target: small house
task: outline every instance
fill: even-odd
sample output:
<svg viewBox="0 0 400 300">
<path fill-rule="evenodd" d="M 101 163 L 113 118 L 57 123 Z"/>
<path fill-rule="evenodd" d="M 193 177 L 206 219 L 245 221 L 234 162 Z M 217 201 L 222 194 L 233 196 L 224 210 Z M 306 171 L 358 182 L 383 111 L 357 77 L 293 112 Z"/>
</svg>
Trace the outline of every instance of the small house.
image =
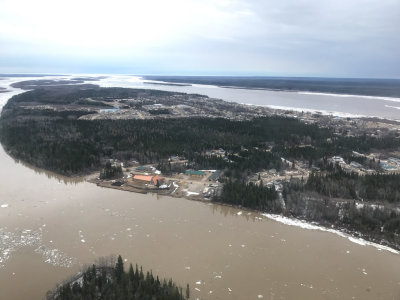
<svg viewBox="0 0 400 300">
<path fill-rule="evenodd" d="M 190 176 L 197 177 L 201 177 L 205 175 L 205 172 L 203 171 L 190 170 L 186 170 L 185 174 Z"/>
</svg>

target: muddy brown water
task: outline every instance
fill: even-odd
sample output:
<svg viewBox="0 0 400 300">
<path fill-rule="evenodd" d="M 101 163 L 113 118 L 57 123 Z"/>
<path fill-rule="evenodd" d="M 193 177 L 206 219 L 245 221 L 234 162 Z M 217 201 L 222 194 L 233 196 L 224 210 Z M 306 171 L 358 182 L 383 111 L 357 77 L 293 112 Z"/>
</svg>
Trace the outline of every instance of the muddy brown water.
<svg viewBox="0 0 400 300">
<path fill-rule="evenodd" d="M 112 254 L 120 254 L 127 259 L 126 263 L 137 263 L 161 277 L 172 278 L 183 287 L 190 283 L 192 299 L 400 299 L 400 255 L 377 249 L 370 246 L 361 246 L 335 234 L 289 226 L 266 218 L 259 214 L 228 207 L 154 195 L 146 195 L 101 188 L 80 180 L 71 180 L 40 171 L 15 161 L 0 148 L 0 299 L 42 299 L 47 291 L 64 279 L 75 274 L 86 264 L 90 264 L 100 257 Z"/>
</svg>

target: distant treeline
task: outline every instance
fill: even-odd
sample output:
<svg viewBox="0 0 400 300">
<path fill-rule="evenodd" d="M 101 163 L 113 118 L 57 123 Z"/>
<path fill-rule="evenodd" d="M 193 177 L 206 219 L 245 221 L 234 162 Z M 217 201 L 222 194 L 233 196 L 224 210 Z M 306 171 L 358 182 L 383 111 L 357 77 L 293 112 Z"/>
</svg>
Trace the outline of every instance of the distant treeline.
<svg viewBox="0 0 400 300">
<path fill-rule="evenodd" d="M 187 285 L 185 293 L 172 280 L 166 281 L 153 276 L 152 272 L 148 272 L 144 273 L 141 266 L 139 270 L 137 264 L 135 270 L 131 263 L 128 272 L 124 271 L 124 264 L 120 255 L 115 267 L 97 267 L 94 265 L 86 270 L 81 277 L 74 281 L 63 284 L 54 291 L 48 291 L 46 299 L 51 300 L 89 300 L 102 299 L 151 300 L 155 299 L 160 300 L 185 300 L 189 299 L 190 295 L 189 285 Z"/>
</svg>

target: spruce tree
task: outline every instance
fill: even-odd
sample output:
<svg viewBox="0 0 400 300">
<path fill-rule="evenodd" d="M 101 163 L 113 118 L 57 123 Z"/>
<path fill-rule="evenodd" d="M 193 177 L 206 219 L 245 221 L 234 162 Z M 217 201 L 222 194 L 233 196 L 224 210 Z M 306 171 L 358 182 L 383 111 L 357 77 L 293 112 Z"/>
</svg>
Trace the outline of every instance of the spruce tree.
<svg viewBox="0 0 400 300">
<path fill-rule="evenodd" d="M 117 261 L 115 269 L 115 275 L 118 283 L 119 282 L 120 282 L 124 273 L 124 269 L 122 257 L 119 254 Z"/>
</svg>

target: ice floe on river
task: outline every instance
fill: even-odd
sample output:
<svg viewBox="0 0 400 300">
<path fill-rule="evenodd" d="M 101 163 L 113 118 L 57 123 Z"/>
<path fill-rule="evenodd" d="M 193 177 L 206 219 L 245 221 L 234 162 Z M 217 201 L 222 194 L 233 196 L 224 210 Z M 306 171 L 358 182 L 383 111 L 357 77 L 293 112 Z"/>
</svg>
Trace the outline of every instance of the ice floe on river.
<svg viewBox="0 0 400 300">
<path fill-rule="evenodd" d="M 6 261 L 10 258 L 12 253 L 18 250 L 23 247 L 36 247 L 34 251 L 42 255 L 44 261 L 54 266 L 65 267 L 70 267 L 77 262 L 75 259 L 70 257 L 58 249 L 53 248 L 49 248 L 43 244 L 42 229 L 34 230 L 27 229 L 16 232 L 9 232 L 2 228 L 0 228 L 0 268 L 5 267 Z"/>
</svg>

